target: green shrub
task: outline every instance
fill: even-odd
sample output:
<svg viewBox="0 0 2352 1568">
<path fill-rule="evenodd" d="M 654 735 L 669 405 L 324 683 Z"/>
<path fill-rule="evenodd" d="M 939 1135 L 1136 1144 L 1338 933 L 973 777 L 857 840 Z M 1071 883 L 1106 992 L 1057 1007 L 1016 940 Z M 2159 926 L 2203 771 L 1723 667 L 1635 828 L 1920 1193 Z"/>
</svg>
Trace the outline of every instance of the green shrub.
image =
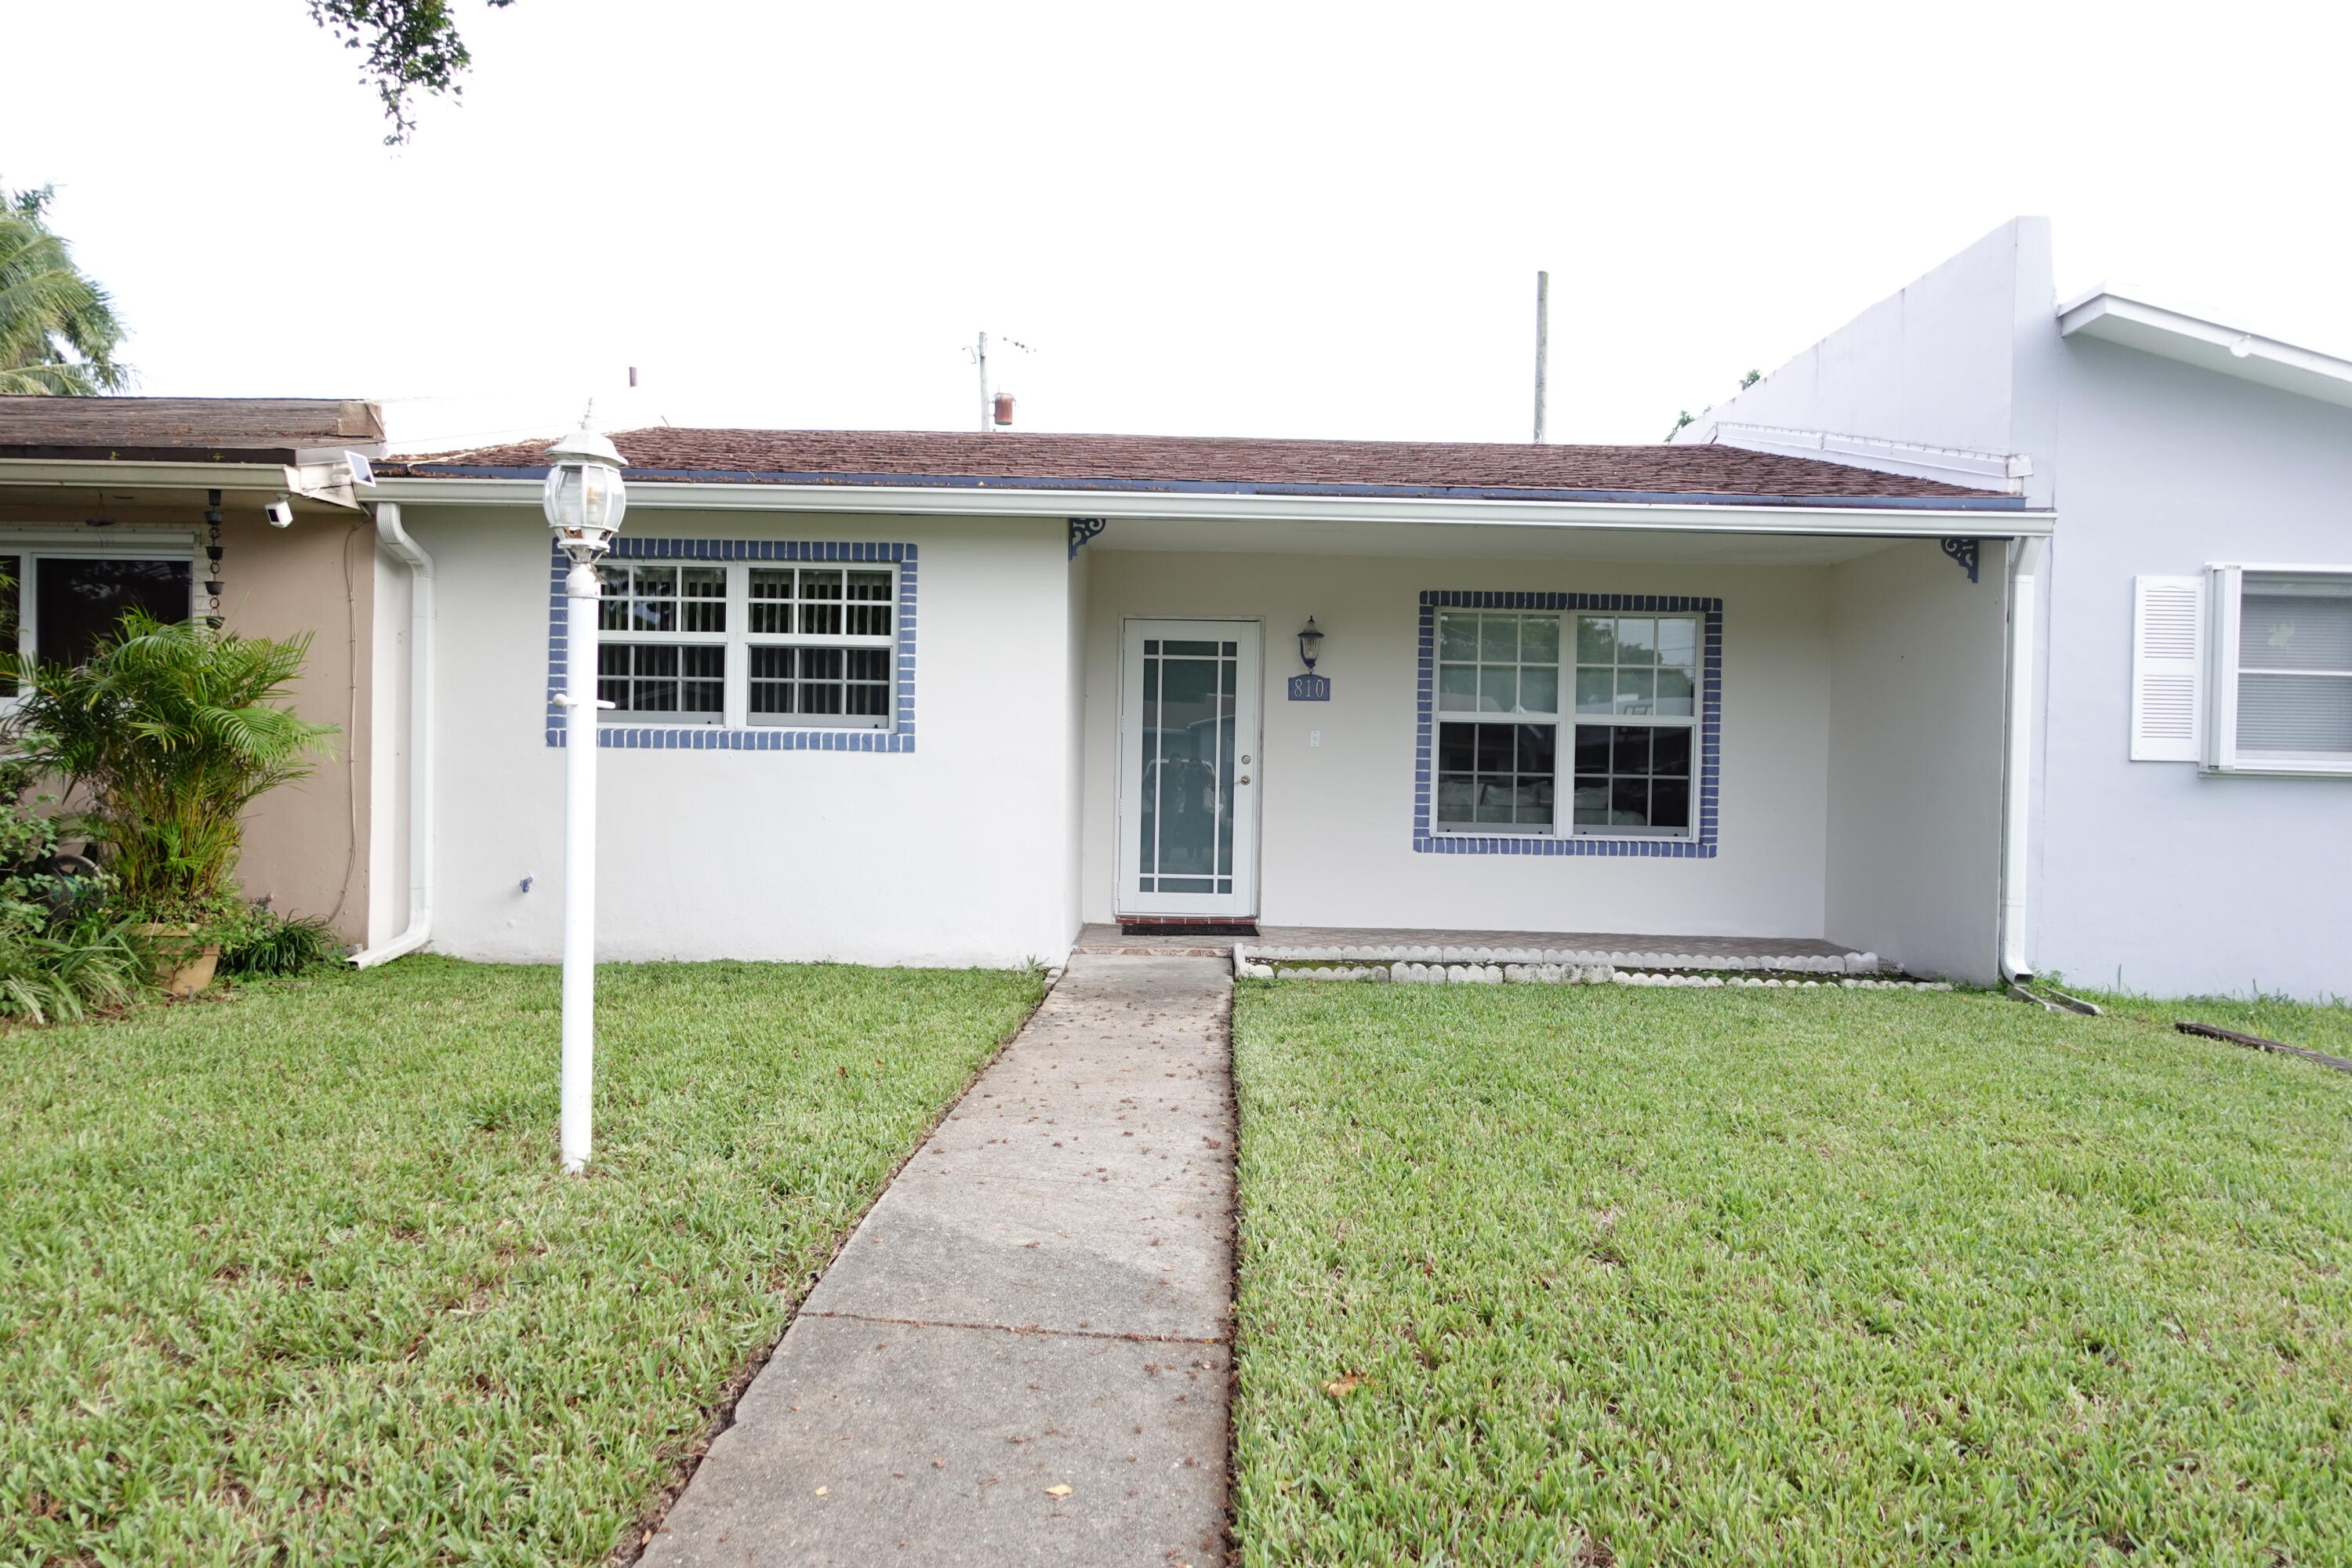
<svg viewBox="0 0 2352 1568">
<path fill-rule="evenodd" d="M 220 932 L 219 973 L 235 976 L 285 976 L 340 964 L 341 958 L 340 940 L 322 917 L 285 917 L 263 904 L 253 904 Z"/>
<path fill-rule="evenodd" d="M 88 798 L 87 807 L 60 820 L 59 828 L 100 842 L 123 911 L 158 921 L 210 923 L 231 910 L 244 812 L 259 795 L 311 772 L 311 759 L 333 728 L 301 720 L 284 700 L 307 655 L 308 637 L 278 641 L 219 631 L 200 619 L 167 624 L 133 610 L 84 666 L 9 667 L 25 695 L 6 734 L 29 766 L 60 775 Z"/>
<path fill-rule="evenodd" d="M 127 922 L 95 917 L 43 929 L 0 923 L 0 1016 L 37 1024 L 77 1021 L 95 1009 L 127 1004 L 153 984 L 154 957 Z"/>
</svg>

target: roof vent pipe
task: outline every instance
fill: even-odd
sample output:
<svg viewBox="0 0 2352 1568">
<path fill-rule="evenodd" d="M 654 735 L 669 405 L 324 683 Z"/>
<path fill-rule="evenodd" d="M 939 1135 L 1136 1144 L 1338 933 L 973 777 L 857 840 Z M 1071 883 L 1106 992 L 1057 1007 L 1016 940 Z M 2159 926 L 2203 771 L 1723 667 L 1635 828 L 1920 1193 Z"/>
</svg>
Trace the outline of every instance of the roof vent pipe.
<svg viewBox="0 0 2352 1568">
<path fill-rule="evenodd" d="M 1014 398 L 1013 395 L 1000 391 L 995 394 L 992 400 L 992 421 L 996 426 L 1010 426 L 1014 423 Z"/>
</svg>

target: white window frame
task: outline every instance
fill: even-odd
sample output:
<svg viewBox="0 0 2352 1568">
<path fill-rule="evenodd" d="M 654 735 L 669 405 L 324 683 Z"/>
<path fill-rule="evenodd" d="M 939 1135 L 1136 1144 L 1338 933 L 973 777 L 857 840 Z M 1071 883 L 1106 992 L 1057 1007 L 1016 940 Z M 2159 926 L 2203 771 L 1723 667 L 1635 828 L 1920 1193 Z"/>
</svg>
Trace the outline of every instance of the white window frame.
<svg viewBox="0 0 2352 1568">
<path fill-rule="evenodd" d="M 725 647 L 721 713 L 712 715 L 665 710 L 608 710 L 599 715 L 607 727 L 750 730 L 788 729 L 890 733 L 897 729 L 898 658 L 902 611 L 899 563 L 777 560 L 718 561 L 682 557 L 615 557 L 604 563 L 611 567 L 704 568 L 723 571 L 726 580 L 724 632 L 599 630 L 599 647 L 626 644 L 689 647 Z M 750 709 L 751 648 L 779 647 L 887 650 L 884 715 L 753 715 Z M 751 632 L 750 574 L 754 570 L 834 571 L 887 574 L 889 582 L 884 603 L 889 612 L 891 631 L 878 636 Z"/>
<path fill-rule="evenodd" d="M 0 532 L 0 556 L 18 561 L 17 582 L 8 592 L 16 595 L 16 648 L 20 656 L 28 651 L 38 657 L 37 594 L 35 585 L 39 562 L 46 559 L 96 560 L 152 560 L 185 563 L 189 568 L 189 616 L 195 616 L 202 593 L 194 535 L 181 533 L 133 538 L 113 537 L 95 541 L 84 533 L 54 529 L 30 532 Z M 21 692 L 0 690 L 0 716 L 14 712 L 21 703 Z"/>
<path fill-rule="evenodd" d="M 2352 752 L 2326 753 L 2287 753 L 2243 750 L 2236 743 L 2243 583 L 2248 574 L 2342 578 L 2352 586 L 2352 565 L 2319 565 L 2254 563 L 2210 563 L 2207 569 L 2205 658 L 2201 673 L 2203 728 L 2201 770 L 2215 774 L 2352 777 Z"/>
<path fill-rule="evenodd" d="M 1473 605 L 1437 606 L 1433 632 L 1439 643 L 1432 657 L 1432 734 L 1429 830 L 1434 836 L 1471 837 L 1546 837 L 1670 843 L 1696 842 L 1700 837 L 1701 787 L 1704 772 L 1702 717 L 1706 698 L 1706 612 L 1578 609 L 1538 610 L 1489 609 Z M 1689 731 L 1691 753 L 1686 825 L 1679 830 L 1644 831 L 1607 825 L 1579 827 L 1574 821 L 1575 730 L 1581 726 L 1684 728 Z M 1443 618 L 1449 614 L 1548 616 L 1560 621 L 1557 695 L 1569 699 L 1552 712 L 1490 713 L 1442 707 Z M 1554 730 L 1553 820 L 1549 825 L 1443 822 L 1437 798 L 1444 723 L 1549 725 Z M 1686 620 L 1696 623 L 1697 658 L 1694 666 L 1691 715 L 1584 714 L 1576 710 L 1578 624 L 1582 618 Z"/>
</svg>

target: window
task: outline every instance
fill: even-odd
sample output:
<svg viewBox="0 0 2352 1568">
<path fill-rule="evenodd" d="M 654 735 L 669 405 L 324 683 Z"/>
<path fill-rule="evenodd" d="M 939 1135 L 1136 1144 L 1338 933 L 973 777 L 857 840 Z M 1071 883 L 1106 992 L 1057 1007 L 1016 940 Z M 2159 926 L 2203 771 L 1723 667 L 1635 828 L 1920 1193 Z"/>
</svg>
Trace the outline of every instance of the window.
<svg viewBox="0 0 2352 1568">
<path fill-rule="evenodd" d="M 125 612 L 137 609 L 163 621 L 184 620 L 191 613 L 192 573 L 190 559 L 89 553 L 83 552 L 21 550 L 0 552 L 0 570 L 15 582 L 12 624 L 0 632 L 0 648 L 37 661 L 77 665 L 88 660 L 101 639 L 115 633 Z M 0 695 L 14 696 L 14 685 L 0 687 Z"/>
<path fill-rule="evenodd" d="M 2352 576 L 2329 577 L 2248 573 L 2242 579 L 2236 638 L 2234 743 L 2240 756 L 2352 763 Z"/>
<path fill-rule="evenodd" d="M 600 699 L 614 703 L 604 721 L 617 724 L 717 725 L 886 730 L 891 726 L 896 686 L 898 574 L 888 565 L 656 562 L 630 561 L 604 563 L 598 673 Z"/>
<path fill-rule="evenodd" d="M 2352 568 L 2219 565 L 2198 576 L 2143 576 L 2136 580 L 2130 757 L 2137 761 L 2197 761 L 2214 773 L 2352 774 Z"/>
<path fill-rule="evenodd" d="M 1436 615 L 1435 828 L 1442 833 L 1687 837 L 1693 836 L 1702 621 L 1700 616 L 1549 615 L 1448 608 Z M 1570 727 L 1566 822 L 1560 822 L 1560 729 Z M 1560 711 L 1565 689 L 1570 712 Z"/>
</svg>

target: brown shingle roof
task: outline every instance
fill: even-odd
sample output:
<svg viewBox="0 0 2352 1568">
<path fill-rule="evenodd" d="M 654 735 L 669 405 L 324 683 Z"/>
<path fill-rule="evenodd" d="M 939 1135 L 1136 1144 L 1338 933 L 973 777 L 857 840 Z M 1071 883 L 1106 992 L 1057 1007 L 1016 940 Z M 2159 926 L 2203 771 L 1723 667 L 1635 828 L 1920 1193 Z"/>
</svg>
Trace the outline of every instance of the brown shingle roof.
<svg viewBox="0 0 2352 1568">
<path fill-rule="evenodd" d="M 288 460 L 296 450 L 334 447 L 376 448 L 384 440 L 381 409 L 372 402 L 341 399 L 106 397 L 67 397 L 0 395 L 0 455 L 25 457 L 177 457 L 201 454 L 246 457 L 255 460 Z"/>
<path fill-rule="evenodd" d="M 2012 497 L 1838 464 L 1714 446 L 1554 446 L 1067 435 L 673 428 L 665 426 L 614 434 L 634 478 L 732 479 L 744 482 L 961 484 L 1033 488 L 1348 493 L 1492 494 L 1555 499 L 1634 495 L 1731 500 L 2018 503 Z M 506 469 L 543 470 L 545 444 L 532 442 L 403 459 L 377 469 L 389 476 Z"/>
</svg>

